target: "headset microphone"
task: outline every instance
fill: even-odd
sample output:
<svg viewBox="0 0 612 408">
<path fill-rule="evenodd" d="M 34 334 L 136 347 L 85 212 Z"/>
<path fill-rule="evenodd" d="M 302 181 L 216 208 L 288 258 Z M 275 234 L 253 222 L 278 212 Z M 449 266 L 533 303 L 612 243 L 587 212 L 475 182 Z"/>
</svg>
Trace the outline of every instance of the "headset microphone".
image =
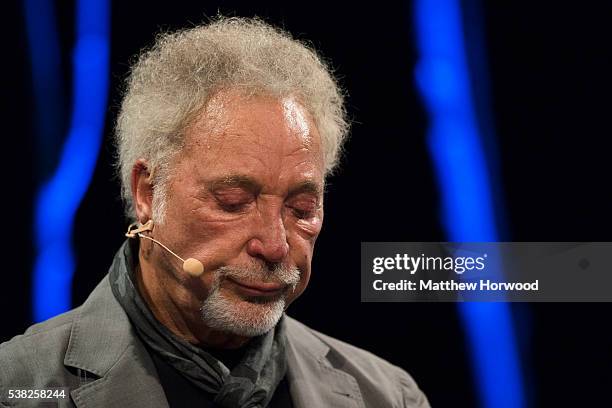
<svg viewBox="0 0 612 408">
<path fill-rule="evenodd" d="M 129 226 L 125 236 L 129 238 L 133 238 L 137 237 L 147 239 L 157 244 L 181 261 L 183 264 L 183 270 L 190 275 L 194 277 L 199 277 L 204 271 L 203 265 L 199 260 L 192 258 L 183 259 L 163 244 L 160 242 L 148 236 L 143 234 L 143 232 L 152 231 L 153 227 L 153 222 L 150 220 L 144 224 L 134 223 Z"/>
</svg>

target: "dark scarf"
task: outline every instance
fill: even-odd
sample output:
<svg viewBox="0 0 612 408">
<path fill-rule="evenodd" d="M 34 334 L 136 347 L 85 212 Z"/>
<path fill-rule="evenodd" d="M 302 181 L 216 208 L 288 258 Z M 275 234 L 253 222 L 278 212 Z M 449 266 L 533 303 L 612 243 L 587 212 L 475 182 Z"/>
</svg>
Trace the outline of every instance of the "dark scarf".
<svg viewBox="0 0 612 408">
<path fill-rule="evenodd" d="M 223 407 L 266 407 L 273 395 L 279 383 L 285 375 L 287 367 L 285 348 L 286 342 L 283 318 L 276 327 L 264 335 L 253 338 L 248 344 L 242 359 L 231 371 L 220 361 L 200 348 L 179 338 L 172 333 L 156 319 L 140 295 L 134 283 L 135 269 L 138 253 L 138 241 L 126 241 L 117 253 L 110 270 L 110 280 L 113 293 L 129 317 L 141 340 L 170 365 L 197 387 L 213 395 L 215 403 Z"/>
</svg>

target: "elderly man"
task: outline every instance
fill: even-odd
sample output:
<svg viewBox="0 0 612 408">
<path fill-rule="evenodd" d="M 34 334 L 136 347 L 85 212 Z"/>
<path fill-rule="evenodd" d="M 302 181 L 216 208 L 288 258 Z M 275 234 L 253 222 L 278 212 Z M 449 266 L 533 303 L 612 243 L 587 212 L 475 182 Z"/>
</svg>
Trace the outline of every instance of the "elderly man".
<svg viewBox="0 0 612 408">
<path fill-rule="evenodd" d="M 129 238 L 119 250 L 107 275 L 81 307 L 36 326 L 0 347 L 0 380 L 2 403 L 39 404 L 41 400 L 9 398 L 8 390 L 60 388 L 65 394 L 57 399 L 60 406 L 111 407 L 221 406 L 226 407 L 425 407 L 429 402 L 406 372 L 364 351 L 314 331 L 285 315 L 284 310 L 307 288 L 314 246 L 323 223 L 323 194 L 325 178 L 334 168 L 348 128 L 341 94 L 331 74 L 315 52 L 257 19 L 220 19 L 210 24 L 163 36 L 133 67 L 117 125 L 119 167 L 128 217 L 135 221 L 126 234 Z"/>
</svg>

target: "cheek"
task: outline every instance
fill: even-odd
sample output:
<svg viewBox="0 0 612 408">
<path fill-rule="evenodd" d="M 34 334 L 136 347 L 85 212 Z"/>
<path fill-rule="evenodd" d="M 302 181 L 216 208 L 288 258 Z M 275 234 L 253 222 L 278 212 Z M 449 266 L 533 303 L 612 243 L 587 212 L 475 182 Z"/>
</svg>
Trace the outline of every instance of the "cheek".
<svg viewBox="0 0 612 408">
<path fill-rule="evenodd" d="M 315 244 L 317 238 L 321 229 L 321 223 L 309 221 L 299 220 L 292 225 L 287 231 L 287 241 L 289 245 L 291 259 L 294 261 L 297 266 L 301 268 L 310 267 Z"/>
<path fill-rule="evenodd" d="M 302 220 L 296 221 L 296 227 L 299 233 L 306 239 L 311 240 L 313 244 L 321 230 L 322 222 L 318 220 L 310 221 Z"/>
<path fill-rule="evenodd" d="M 307 219 L 301 219 L 294 221 L 294 228 L 297 234 L 299 234 L 302 238 L 311 242 L 313 246 L 322 228 L 323 222 L 324 213 L 322 207 L 318 212 L 313 218 Z"/>
<path fill-rule="evenodd" d="M 288 303 L 290 303 L 302 294 L 310 281 L 312 260 L 314 248 L 314 243 L 316 239 L 316 235 L 310 235 L 306 238 L 301 234 L 297 232 L 288 236 L 288 240 L 290 251 L 289 255 L 295 266 L 299 269 L 301 274 L 299 282 L 294 292 L 289 294 L 288 299 Z"/>
<path fill-rule="evenodd" d="M 171 235 L 166 238 L 165 243 L 172 246 L 172 250 L 177 252 L 183 258 L 192 257 L 197 259 L 204 264 L 205 271 L 213 270 L 230 263 L 239 256 L 244 244 L 248 240 L 249 226 L 247 221 L 238 219 L 228 220 L 220 220 L 201 211 L 194 214 L 188 212 L 184 215 L 174 214 L 172 218 L 168 217 L 168 225 L 171 219 L 174 220 Z"/>
<path fill-rule="evenodd" d="M 199 222 L 197 227 L 202 230 L 197 236 L 193 233 L 189 236 L 194 237 L 191 244 L 196 258 L 202 261 L 207 269 L 215 269 L 219 267 L 228 265 L 233 260 L 239 257 L 247 239 L 248 234 L 244 226 L 237 222 L 227 223 L 203 223 Z"/>
<path fill-rule="evenodd" d="M 300 282 L 295 292 L 297 297 L 304 290 L 310 279 L 312 259 L 316 240 L 321 230 L 323 221 L 323 210 L 314 218 L 309 220 L 297 220 L 290 229 L 287 236 L 290 249 L 290 255 L 297 267 L 301 270 L 302 274 Z"/>
</svg>

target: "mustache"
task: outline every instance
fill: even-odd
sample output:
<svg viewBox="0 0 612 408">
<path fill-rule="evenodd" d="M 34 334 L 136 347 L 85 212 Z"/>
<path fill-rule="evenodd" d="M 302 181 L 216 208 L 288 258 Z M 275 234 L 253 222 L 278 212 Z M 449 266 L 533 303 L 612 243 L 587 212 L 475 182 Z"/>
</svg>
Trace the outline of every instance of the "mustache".
<svg viewBox="0 0 612 408">
<path fill-rule="evenodd" d="M 222 266 L 215 271 L 215 280 L 220 282 L 221 280 L 229 278 L 244 282 L 253 282 L 276 283 L 284 285 L 295 289 L 300 280 L 301 272 L 296 266 L 288 266 L 280 264 L 276 264 L 270 267 L 255 263 L 247 266 Z"/>
</svg>

